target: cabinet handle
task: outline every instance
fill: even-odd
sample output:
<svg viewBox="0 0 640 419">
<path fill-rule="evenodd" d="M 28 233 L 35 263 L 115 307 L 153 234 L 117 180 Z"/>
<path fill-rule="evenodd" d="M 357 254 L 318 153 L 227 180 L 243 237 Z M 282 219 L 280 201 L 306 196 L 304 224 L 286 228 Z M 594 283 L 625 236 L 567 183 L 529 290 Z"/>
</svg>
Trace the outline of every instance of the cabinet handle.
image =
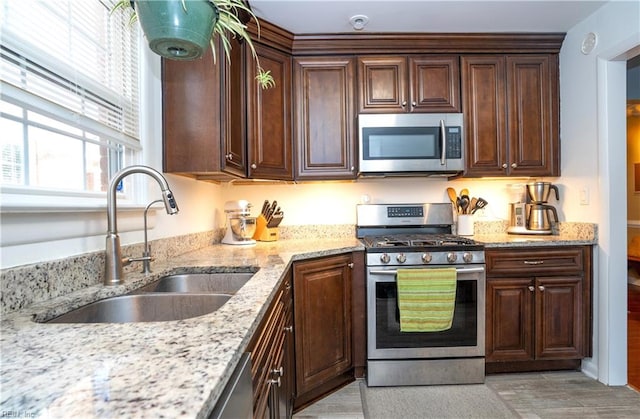
<svg viewBox="0 0 640 419">
<path fill-rule="evenodd" d="M 227 157 L 227 160 L 231 161 L 233 160 L 233 156 L 232 153 L 228 153 L 230 154 L 227 154 L 226 159 Z"/>
<path fill-rule="evenodd" d="M 354 268 L 354 263 L 348 263 L 347 266 L 352 269 Z"/>
<path fill-rule="evenodd" d="M 402 108 L 405 108 L 407 104 L 407 101 L 406 100 L 401 103 Z"/>
<path fill-rule="evenodd" d="M 254 162 L 252 165 L 251 163 L 251 168 L 255 170 L 256 168 L 257 170 L 257 166 Z"/>
<path fill-rule="evenodd" d="M 417 104 L 414 100 L 412 103 L 412 107 L 416 108 L 415 107 L 417 106 Z"/>
<path fill-rule="evenodd" d="M 544 291 L 545 289 L 545 287 L 543 286 L 538 286 L 538 288 L 540 291 Z"/>
<path fill-rule="evenodd" d="M 281 378 L 279 377 L 276 379 L 272 379 L 267 381 L 268 384 L 277 384 L 278 387 L 282 386 L 281 385 Z"/>
<path fill-rule="evenodd" d="M 503 169 L 506 169 L 508 166 L 505 162 L 502 166 Z"/>
<path fill-rule="evenodd" d="M 283 367 L 281 366 L 277 369 L 272 369 L 271 372 L 272 374 L 276 374 L 280 377 L 283 376 Z"/>
<path fill-rule="evenodd" d="M 353 166 L 351 166 L 350 170 L 351 172 L 355 171 L 355 167 Z"/>
<path fill-rule="evenodd" d="M 544 261 L 529 261 L 525 260 L 523 263 L 526 265 L 540 265 L 544 264 Z"/>
<path fill-rule="evenodd" d="M 291 325 L 289 326 L 285 326 L 284 329 L 285 332 L 291 332 L 292 334 L 293 330 L 293 326 Z"/>
<path fill-rule="evenodd" d="M 512 163 L 511 166 L 513 168 L 517 168 L 518 167 L 516 163 Z"/>
<path fill-rule="evenodd" d="M 533 292 L 535 289 L 535 287 L 534 286 L 530 286 L 528 287 L 529 291 Z"/>
</svg>

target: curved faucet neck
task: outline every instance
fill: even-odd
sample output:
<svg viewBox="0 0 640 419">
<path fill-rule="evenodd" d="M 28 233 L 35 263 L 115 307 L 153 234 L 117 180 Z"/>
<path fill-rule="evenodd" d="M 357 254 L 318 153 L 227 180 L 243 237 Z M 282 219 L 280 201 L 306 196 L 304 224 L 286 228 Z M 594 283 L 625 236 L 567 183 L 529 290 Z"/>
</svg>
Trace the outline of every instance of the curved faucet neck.
<svg viewBox="0 0 640 419">
<path fill-rule="evenodd" d="M 134 173 L 140 173 L 149 175 L 157 181 L 160 187 L 163 192 L 169 190 L 169 186 L 162 174 L 154 169 L 147 166 L 136 165 L 125 168 L 117 172 L 111 180 L 108 188 L 107 203 L 107 211 L 108 221 L 107 234 L 117 234 L 117 219 L 116 215 L 117 187 L 120 182 L 127 176 Z"/>
</svg>

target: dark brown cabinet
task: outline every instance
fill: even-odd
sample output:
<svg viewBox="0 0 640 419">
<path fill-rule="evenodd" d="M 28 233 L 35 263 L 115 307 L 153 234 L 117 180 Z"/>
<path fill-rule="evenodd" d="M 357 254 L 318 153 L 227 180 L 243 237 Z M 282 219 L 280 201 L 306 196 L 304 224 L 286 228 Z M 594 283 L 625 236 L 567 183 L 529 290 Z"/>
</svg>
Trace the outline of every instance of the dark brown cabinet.
<svg viewBox="0 0 640 419">
<path fill-rule="evenodd" d="M 247 101 L 247 121 L 248 177 L 260 179 L 293 180 L 293 170 L 291 106 L 291 56 L 275 49 L 255 43 L 255 49 L 260 65 L 265 71 L 269 71 L 274 78 L 275 86 L 267 89 L 262 89 L 255 79 L 258 72 L 257 64 L 246 47 L 245 58 L 247 65 L 246 95 Z"/>
<path fill-rule="evenodd" d="M 559 368 L 576 368 L 583 357 L 591 355 L 591 248 L 587 246 L 559 248 L 487 249 L 486 359 L 488 372 L 519 371 Z"/>
<path fill-rule="evenodd" d="M 291 271 L 289 271 L 285 278 L 255 335 L 249 345 L 248 349 L 251 354 L 252 365 L 251 369 L 252 375 L 254 398 L 254 418 L 290 418 L 293 412 L 294 378 L 292 304 L 292 282 Z"/>
<path fill-rule="evenodd" d="M 296 410 L 305 406 L 341 385 L 354 379 L 352 345 L 352 254 L 345 254 L 298 262 L 294 263 L 294 302 L 296 381 L 296 393 L 295 406 Z"/>
<path fill-rule="evenodd" d="M 201 60 L 188 61 L 162 60 L 163 112 L 163 171 L 196 176 L 200 174 L 222 180 L 244 175 L 242 167 L 227 164 L 227 153 L 235 153 L 241 156 L 243 146 L 239 145 L 227 151 L 223 121 L 225 90 L 222 84 L 221 66 L 214 63 L 212 55 L 209 50 Z M 219 55 L 216 60 L 219 64 L 224 58 Z"/>
<path fill-rule="evenodd" d="M 465 176 L 560 176 L 559 125 L 558 54 L 523 54 L 518 55 L 483 55 L 461 56 L 462 91 L 467 147 Z"/>
<path fill-rule="evenodd" d="M 359 102 L 359 113 L 441 112 L 460 112 L 460 82 L 459 59 L 458 55 L 419 55 L 415 56 L 358 56 Z"/>
<path fill-rule="evenodd" d="M 294 59 L 295 125 L 297 159 L 295 176 L 297 180 L 329 179 L 354 179 L 356 175 L 356 146 L 354 121 L 355 59 L 351 57 L 306 57 Z"/>
</svg>

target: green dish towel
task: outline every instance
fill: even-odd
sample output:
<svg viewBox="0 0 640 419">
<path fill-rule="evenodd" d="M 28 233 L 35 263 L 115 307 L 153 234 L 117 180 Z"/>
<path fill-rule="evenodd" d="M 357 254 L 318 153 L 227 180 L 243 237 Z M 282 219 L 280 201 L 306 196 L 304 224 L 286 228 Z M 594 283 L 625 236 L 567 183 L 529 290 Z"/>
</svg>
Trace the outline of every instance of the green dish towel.
<svg viewBox="0 0 640 419">
<path fill-rule="evenodd" d="M 455 304 L 457 275 L 455 268 L 435 268 L 433 269 L 398 269 L 397 277 L 398 304 L 400 315 L 400 332 L 434 332 L 447 330 L 451 328 Z"/>
</svg>

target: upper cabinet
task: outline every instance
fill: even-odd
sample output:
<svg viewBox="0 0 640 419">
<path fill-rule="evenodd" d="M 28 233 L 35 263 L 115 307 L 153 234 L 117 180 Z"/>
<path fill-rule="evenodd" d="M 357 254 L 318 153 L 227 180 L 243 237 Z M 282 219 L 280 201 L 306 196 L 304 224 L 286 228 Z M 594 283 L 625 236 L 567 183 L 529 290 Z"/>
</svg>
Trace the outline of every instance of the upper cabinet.
<svg viewBox="0 0 640 419">
<path fill-rule="evenodd" d="M 262 89 L 255 79 L 258 72 L 256 62 L 252 58 L 247 47 L 246 60 L 248 67 L 246 84 L 247 94 L 247 115 L 248 177 L 260 179 L 293 180 L 293 167 L 291 127 L 291 55 L 256 43 L 255 48 L 261 66 L 265 71 L 269 71 L 274 78 L 275 86 L 267 89 Z"/>
<path fill-rule="evenodd" d="M 355 179 L 356 154 L 354 102 L 355 78 L 355 59 L 351 57 L 302 57 L 294 59 L 295 127 L 297 158 L 295 178 L 299 180 L 324 179 Z"/>
<path fill-rule="evenodd" d="M 465 176 L 560 176 L 558 54 L 523 54 L 519 55 L 481 55 L 461 56 L 463 101 L 467 147 Z"/>
<path fill-rule="evenodd" d="M 425 55 L 411 56 L 390 55 L 386 56 L 358 56 L 359 102 L 359 113 L 443 112 L 460 112 L 460 82 L 459 59 L 457 55 Z"/>
<path fill-rule="evenodd" d="M 210 51 L 202 59 L 193 61 L 183 61 L 163 60 L 162 72 L 163 86 L 163 158 L 164 171 L 189 175 L 206 174 L 217 179 L 228 179 L 242 174 L 237 167 L 227 167 L 227 162 L 223 128 L 221 124 L 224 94 L 221 82 L 221 66 L 215 64 Z M 216 61 L 223 63 L 221 55 Z"/>
</svg>

